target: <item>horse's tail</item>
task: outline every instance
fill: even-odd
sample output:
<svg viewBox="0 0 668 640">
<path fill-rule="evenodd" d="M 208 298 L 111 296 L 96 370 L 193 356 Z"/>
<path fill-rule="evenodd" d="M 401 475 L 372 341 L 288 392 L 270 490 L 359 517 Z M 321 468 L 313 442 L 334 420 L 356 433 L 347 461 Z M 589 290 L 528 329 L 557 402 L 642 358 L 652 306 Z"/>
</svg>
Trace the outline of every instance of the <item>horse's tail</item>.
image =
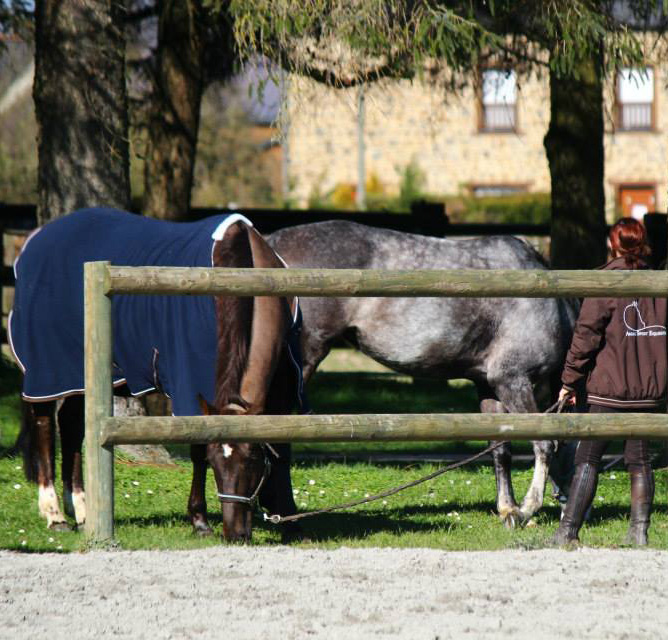
<svg viewBox="0 0 668 640">
<path fill-rule="evenodd" d="M 35 426 L 35 415 L 30 403 L 22 400 L 22 414 L 20 431 L 16 441 L 15 447 L 20 450 L 23 458 L 23 469 L 27 482 L 37 482 L 38 478 L 38 448 L 35 436 L 36 431 Z"/>
</svg>

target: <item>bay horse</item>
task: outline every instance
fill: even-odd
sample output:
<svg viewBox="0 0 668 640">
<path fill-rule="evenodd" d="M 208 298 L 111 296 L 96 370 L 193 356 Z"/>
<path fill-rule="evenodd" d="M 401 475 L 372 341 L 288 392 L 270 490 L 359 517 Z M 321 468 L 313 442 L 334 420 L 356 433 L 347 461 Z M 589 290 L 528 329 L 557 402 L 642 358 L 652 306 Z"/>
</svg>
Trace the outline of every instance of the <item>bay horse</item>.
<svg viewBox="0 0 668 640">
<path fill-rule="evenodd" d="M 24 417 L 20 439 L 27 479 L 38 482 L 39 508 L 50 529 L 69 529 L 54 486 L 55 428 L 60 427 L 65 514 L 75 518 L 77 529 L 86 521 L 82 466 L 82 442 L 84 437 L 83 302 L 83 262 L 105 259 L 118 266 L 257 267 L 278 268 L 285 266 L 248 221 L 238 214 L 214 217 L 192 223 L 165 222 L 107 208 L 82 209 L 45 225 L 30 236 L 15 264 L 16 290 L 8 331 L 12 350 L 23 373 Z M 197 415 L 201 412 L 227 414 L 289 413 L 295 405 L 301 372 L 294 369 L 288 343 L 297 312 L 295 299 L 264 297 L 117 295 L 112 300 L 114 386 L 138 396 L 157 389 L 171 397 L 174 415 Z M 191 446 L 193 477 L 187 508 L 194 532 L 202 536 L 211 534 L 205 497 L 206 468 L 211 465 L 222 502 L 223 535 L 226 540 L 250 540 L 252 511 L 256 493 L 265 508 L 286 515 L 296 513 L 289 472 L 289 445 L 269 447 L 264 445 L 215 443 Z M 282 532 L 286 540 L 299 532 L 294 528 Z"/>
<path fill-rule="evenodd" d="M 485 299 L 459 298 L 319 298 L 303 297 L 300 304 L 303 316 L 302 349 L 304 380 L 308 380 L 336 340 L 344 337 L 365 354 L 392 369 L 419 378 L 468 378 L 475 383 L 482 412 L 538 412 L 537 390 L 560 374 L 577 314 L 577 303 L 571 300 L 512 298 Z M 267 237 L 268 242 L 292 268 L 404 269 L 547 269 L 542 257 L 527 243 L 515 237 L 487 237 L 443 239 L 374 228 L 346 221 L 328 221 L 282 229 Z M 527 521 L 542 505 L 554 442 L 533 442 L 535 461 L 532 483 L 520 507 L 515 500 L 510 474 L 511 452 L 509 444 L 495 449 L 493 455 L 497 492 L 497 512 L 509 527 Z"/>
</svg>

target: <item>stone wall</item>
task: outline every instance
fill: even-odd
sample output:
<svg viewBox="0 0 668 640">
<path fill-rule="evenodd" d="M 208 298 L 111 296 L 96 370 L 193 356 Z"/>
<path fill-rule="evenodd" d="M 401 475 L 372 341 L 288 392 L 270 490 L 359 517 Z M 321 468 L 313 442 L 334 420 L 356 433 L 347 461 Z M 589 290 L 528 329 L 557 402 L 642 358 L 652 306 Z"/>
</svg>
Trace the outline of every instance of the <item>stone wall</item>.
<svg viewBox="0 0 668 640">
<path fill-rule="evenodd" d="M 443 89 L 409 81 L 386 81 L 366 88 L 365 136 L 367 176 L 375 174 L 390 192 L 398 190 L 402 172 L 409 163 L 416 162 L 426 177 L 426 190 L 433 194 L 450 195 L 469 192 L 473 185 L 525 186 L 529 192 L 548 192 L 551 179 L 542 140 L 549 125 L 549 80 L 546 73 L 544 78 L 520 79 L 517 104 L 517 131 L 509 133 L 487 133 L 478 131 L 478 101 L 472 88 L 466 88 L 456 95 L 446 94 Z M 294 188 L 293 197 L 303 206 L 314 192 L 325 193 L 341 183 L 355 183 L 357 178 L 357 89 L 341 90 L 324 87 L 304 78 L 292 78 L 290 86 L 289 173 Z M 618 185 L 631 183 L 654 183 L 657 188 L 657 211 L 667 211 L 666 195 L 668 162 L 668 139 L 665 134 L 668 111 L 667 70 L 655 68 L 655 130 L 650 132 L 613 132 L 614 88 L 611 83 L 606 92 L 605 191 L 609 218 L 614 219 Z"/>
</svg>

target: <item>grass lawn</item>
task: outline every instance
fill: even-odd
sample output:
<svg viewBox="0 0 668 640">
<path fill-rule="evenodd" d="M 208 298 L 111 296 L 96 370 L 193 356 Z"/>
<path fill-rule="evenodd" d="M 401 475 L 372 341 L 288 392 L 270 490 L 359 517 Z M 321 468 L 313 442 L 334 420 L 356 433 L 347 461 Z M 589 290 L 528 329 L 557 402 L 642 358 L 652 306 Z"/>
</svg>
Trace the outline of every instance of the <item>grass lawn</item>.
<svg viewBox="0 0 668 640">
<path fill-rule="evenodd" d="M 302 522 L 312 544 L 324 547 L 357 546 L 429 547 L 457 550 L 541 547 L 557 526 L 559 509 L 548 493 L 545 504 L 529 528 L 507 531 L 494 513 L 495 485 L 491 465 L 486 462 L 455 471 L 386 499 L 350 511 L 325 514 Z M 477 404 L 473 387 L 463 382 L 428 384 L 392 373 L 355 354 L 339 350 L 327 359 L 309 388 L 311 404 L 318 413 L 476 411 Z M 135 463 L 118 455 L 116 467 L 116 535 L 122 549 L 188 549 L 222 544 L 218 537 L 203 540 L 192 536 L 185 512 L 190 483 L 190 463 L 179 459 L 174 466 L 159 467 Z M 295 445 L 296 462 L 293 468 L 293 483 L 298 509 L 306 511 L 356 499 L 408 482 L 436 469 L 436 465 L 419 463 L 314 462 L 313 456 L 345 452 L 351 459 L 379 452 L 442 453 L 477 450 L 485 443 L 347 443 Z M 37 489 L 24 481 L 20 459 L 5 455 L 16 437 L 20 407 L 16 396 L 17 375 L 4 365 L 0 379 L 0 453 L 5 452 L 0 459 L 0 548 L 31 552 L 84 550 L 82 534 L 49 532 L 37 511 Z M 585 545 L 618 546 L 626 532 L 629 503 L 628 475 L 621 467 L 602 473 L 591 520 L 580 535 Z M 650 538 L 652 547 L 668 549 L 668 471 L 657 470 L 657 491 Z M 257 521 L 252 544 L 279 544 L 279 530 Z M 513 476 L 517 496 L 522 496 L 531 478 L 531 469 L 527 463 L 516 466 Z M 220 532 L 221 524 L 211 473 L 208 498 L 212 524 Z M 528 444 L 515 448 L 527 453 Z"/>
</svg>

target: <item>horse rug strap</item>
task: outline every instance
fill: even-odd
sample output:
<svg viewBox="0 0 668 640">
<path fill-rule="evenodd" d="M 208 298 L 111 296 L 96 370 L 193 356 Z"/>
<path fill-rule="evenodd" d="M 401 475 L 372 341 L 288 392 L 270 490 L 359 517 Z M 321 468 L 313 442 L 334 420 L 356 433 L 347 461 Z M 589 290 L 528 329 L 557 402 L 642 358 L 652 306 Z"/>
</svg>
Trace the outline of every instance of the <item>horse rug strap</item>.
<svg viewBox="0 0 668 640">
<path fill-rule="evenodd" d="M 222 238 L 229 225 L 241 221 L 252 227 L 252 223 L 239 214 L 216 216 L 192 223 L 167 222 L 106 208 L 82 209 L 49 223 L 29 238 L 15 265 L 16 285 L 14 308 L 9 321 L 9 336 L 15 356 L 24 373 L 23 395 L 27 400 L 49 400 L 84 391 L 84 353 L 83 262 L 107 260 L 118 266 L 157 266 L 212 267 L 214 242 Z M 115 385 L 126 383 L 135 396 L 159 387 L 172 399 L 174 415 L 199 415 L 201 411 L 198 399 L 199 394 L 210 404 L 214 404 L 218 332 L 214 297 L 206 295 L 114 295 L 112 299 L 113 349 L 113 381 Z M 296 364 L 301 360 L 297 354 L 291 360 Z"/>
</svg>

